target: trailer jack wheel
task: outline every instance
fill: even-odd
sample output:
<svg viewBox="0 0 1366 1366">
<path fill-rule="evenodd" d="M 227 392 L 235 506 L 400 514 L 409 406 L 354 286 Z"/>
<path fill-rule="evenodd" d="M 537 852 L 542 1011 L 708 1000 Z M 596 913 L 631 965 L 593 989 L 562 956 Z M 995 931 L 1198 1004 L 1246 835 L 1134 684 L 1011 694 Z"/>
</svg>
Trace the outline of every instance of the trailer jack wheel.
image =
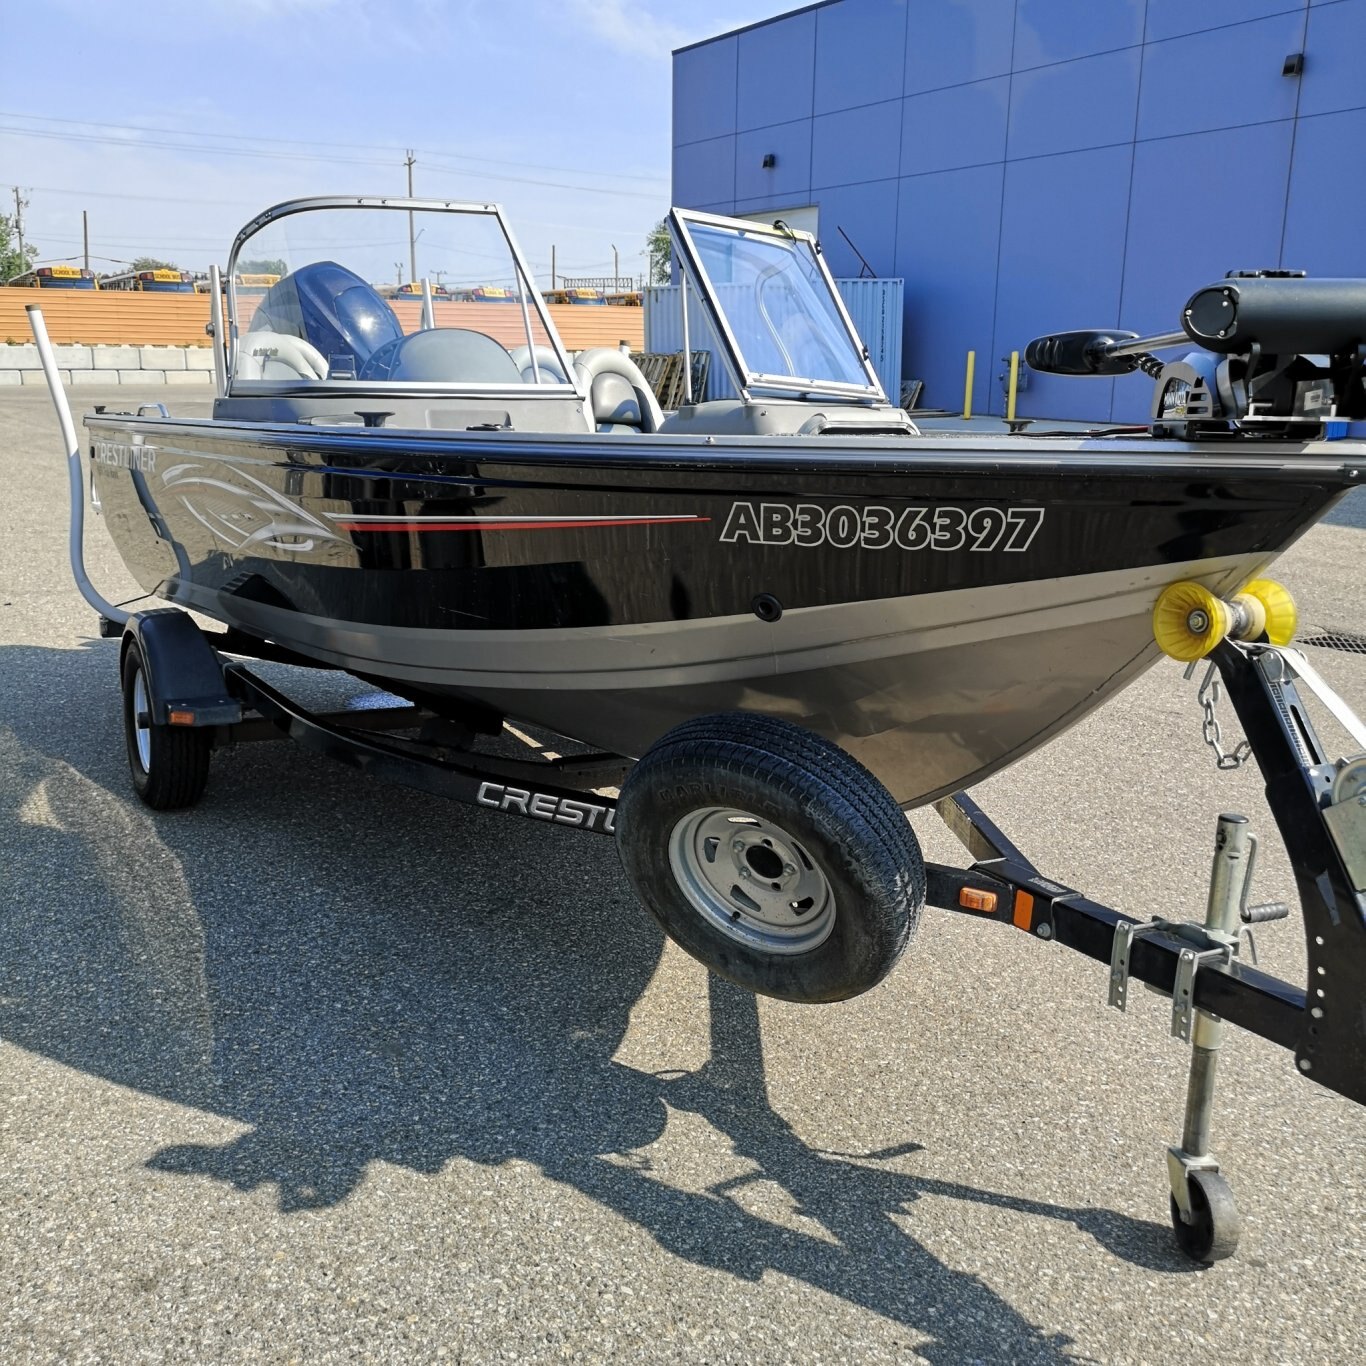
<svg viewBox="0 0 1366 1366">
<path fill-rule="evenodd" d="M 1218 1170 L 1193 1168 L 1183 1170 L 1187 1208 L 1183 1209 L 1176 1195 L 1170 1199 L 1171 1219 L 1178 1244 L 1186 1255 L 1197 1262 L 1208 1264 L 1231 1257 L 1236 1251 L 1241 1233 L 1242 1219 L 1229 1187 Z"/>
</svg>

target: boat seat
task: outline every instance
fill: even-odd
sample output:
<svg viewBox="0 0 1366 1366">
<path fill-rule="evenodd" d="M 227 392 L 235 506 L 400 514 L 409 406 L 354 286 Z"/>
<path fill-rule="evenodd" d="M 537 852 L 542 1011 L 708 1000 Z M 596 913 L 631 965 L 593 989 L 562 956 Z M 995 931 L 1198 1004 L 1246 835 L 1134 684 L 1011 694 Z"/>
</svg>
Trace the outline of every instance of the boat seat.
<svg viewBox="0 0 1366 1366">
<path fill-rule="evenodd" d="M 548 379 L 562 383 L 568 383 L 568 378 L 555 351 L 550 346 L 538 345 L 534 348 L 536 363 L 539 368 L 542 382 Z M 519 368 L 525 383 L 536 383 L 535 371 L 532 365 L 532 350 L 525 345 L 513 349 L 510 354 Z"/>
<path fill-rule="evenodd" d="M 473 330 L 454 328 L 436 328 L 422 331 L 387 342 L 371 355 L 360 370 L 358 379 L 370 381 L 521 384 L 522 371 L 504 346 L 487 335 Z"/>
<path fill-rule="evenodd" d="M 585 350 L 574 360 L 574 370 L 589 393 L 594 422 L 599 432 L 650 433 L 660 431 L 663 415 L 652 389 L 639 368 L 630 357 L 617 349 L 604 347 Z"/>
<path fill-rule="evenodd" d="M 234 377 L 245 380 L 320 380 L 328 377 L 328 362 L 319 350 L 301 337 L 264 330 L 252 330 L 242 335 L 235 346 Z"/>
</svg>

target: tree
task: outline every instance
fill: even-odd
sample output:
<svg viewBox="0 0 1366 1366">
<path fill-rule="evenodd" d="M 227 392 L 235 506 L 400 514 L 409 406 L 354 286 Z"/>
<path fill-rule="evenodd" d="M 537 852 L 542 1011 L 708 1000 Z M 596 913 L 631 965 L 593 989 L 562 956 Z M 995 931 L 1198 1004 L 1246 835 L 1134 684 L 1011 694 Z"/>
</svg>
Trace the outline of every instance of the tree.
<svg viewBox="0 0 1366 1366">
<path fill-rule="evenodd" d="M 249 260 L 239 260 L 237 264 L 238 272 L 244 274 L 271 274 L 279 276 L 283 276 L 289 273 L 287 261 L 277 258 L 258 258 Z"/>
<path fill-rule="evenodd" d="M 147 271 L 159 269 L 176 270 L 181 268 L 168 261 L 149 256 L 143 256 L 133 260 L 132 267 L 133 271 Z"/>
<path fill-rule="evenodd" d="M 35 246 L 26 243 L 22 255 L 18 249 L 16 226 L 13 217 L 0 214 L 0 284 L 30 269 L 38 254 Z"/>
<path fill-rule="evenodd" d="M 661 219 L 651 230 L 647 237 L 647 246 L 649 261 L 649 284 L 654 285 L 669 285 L 671 281 L 672 244 L 666 221 Z"/>
</svg>

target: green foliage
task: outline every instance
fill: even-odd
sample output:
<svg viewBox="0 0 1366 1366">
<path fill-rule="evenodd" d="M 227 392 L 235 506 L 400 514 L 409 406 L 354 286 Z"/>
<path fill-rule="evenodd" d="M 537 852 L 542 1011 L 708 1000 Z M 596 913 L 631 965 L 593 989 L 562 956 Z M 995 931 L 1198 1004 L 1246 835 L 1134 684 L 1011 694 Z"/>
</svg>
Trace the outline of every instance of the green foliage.
<svg viewBox="0 0 1366 1366">
<path fill-rule="evenodd" d="M 133 260 L 132 267 L 133 271 L 144 271 L 160 269 L 179 270 L 179 266 L 171 262 L 150 256 L 143 256 Z"/>
<path fill-rule="evenodd" d="M 649 259 L 649 281 L 651 285 L 669 285 L 671 281 L 671 261 L 672 247 L 666 221 L 662 219 L 651 230 L 647 237 L 647 247 Z"/>
<path fill-rule="evenodd" d="M 14 220 L 12 216 L 0 214 L 0 283 L 29 270 L 37 256 L 37 248 L 26 242 L 22 256 L 19 252 Z"/>
<path fill-rule="evenodd" d="M 247 260 L 239 260 L 237 264 L 237 271 L 241 274 L 271 274 L 283 276 L 289 273 L 287 261 L 277 258 L 259 258 Z"/>
</svg>

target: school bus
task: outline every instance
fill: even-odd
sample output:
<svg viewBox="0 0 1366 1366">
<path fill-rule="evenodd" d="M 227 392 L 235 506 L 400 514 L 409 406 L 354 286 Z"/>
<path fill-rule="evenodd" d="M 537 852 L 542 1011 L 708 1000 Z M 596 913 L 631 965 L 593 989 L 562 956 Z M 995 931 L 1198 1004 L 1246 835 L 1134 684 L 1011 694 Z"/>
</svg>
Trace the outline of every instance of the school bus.
<svg viewBox="0 0 1366 1366">
<path fill-rule="evenodd" d="M 67 265 L 55 265 L 34 268 L 13 278 L 8 282 L 10 286 L 56 289 L 71 289 L 92 290 L 97 288 L 95 277 L 91 271 Z"/>
<path fill-rule="evenodd" d="M 558 289 L 547 292 L 544 296 L 546 303 L 581 305 L 603 305 L 607 301 L 598 290 L 589 288 L 574 288 L 572 289 Z"/>
<path fill-rule="evenodd" d="M 98 287 L 103 290 L 124 290 L 146 292 L 181 293 L 194 293 L 194 283 L 188 273 L 169 268 L 157 268 L 152 270 L 128 271 L 115 275 L 101 277 Z"/>
</svg>

